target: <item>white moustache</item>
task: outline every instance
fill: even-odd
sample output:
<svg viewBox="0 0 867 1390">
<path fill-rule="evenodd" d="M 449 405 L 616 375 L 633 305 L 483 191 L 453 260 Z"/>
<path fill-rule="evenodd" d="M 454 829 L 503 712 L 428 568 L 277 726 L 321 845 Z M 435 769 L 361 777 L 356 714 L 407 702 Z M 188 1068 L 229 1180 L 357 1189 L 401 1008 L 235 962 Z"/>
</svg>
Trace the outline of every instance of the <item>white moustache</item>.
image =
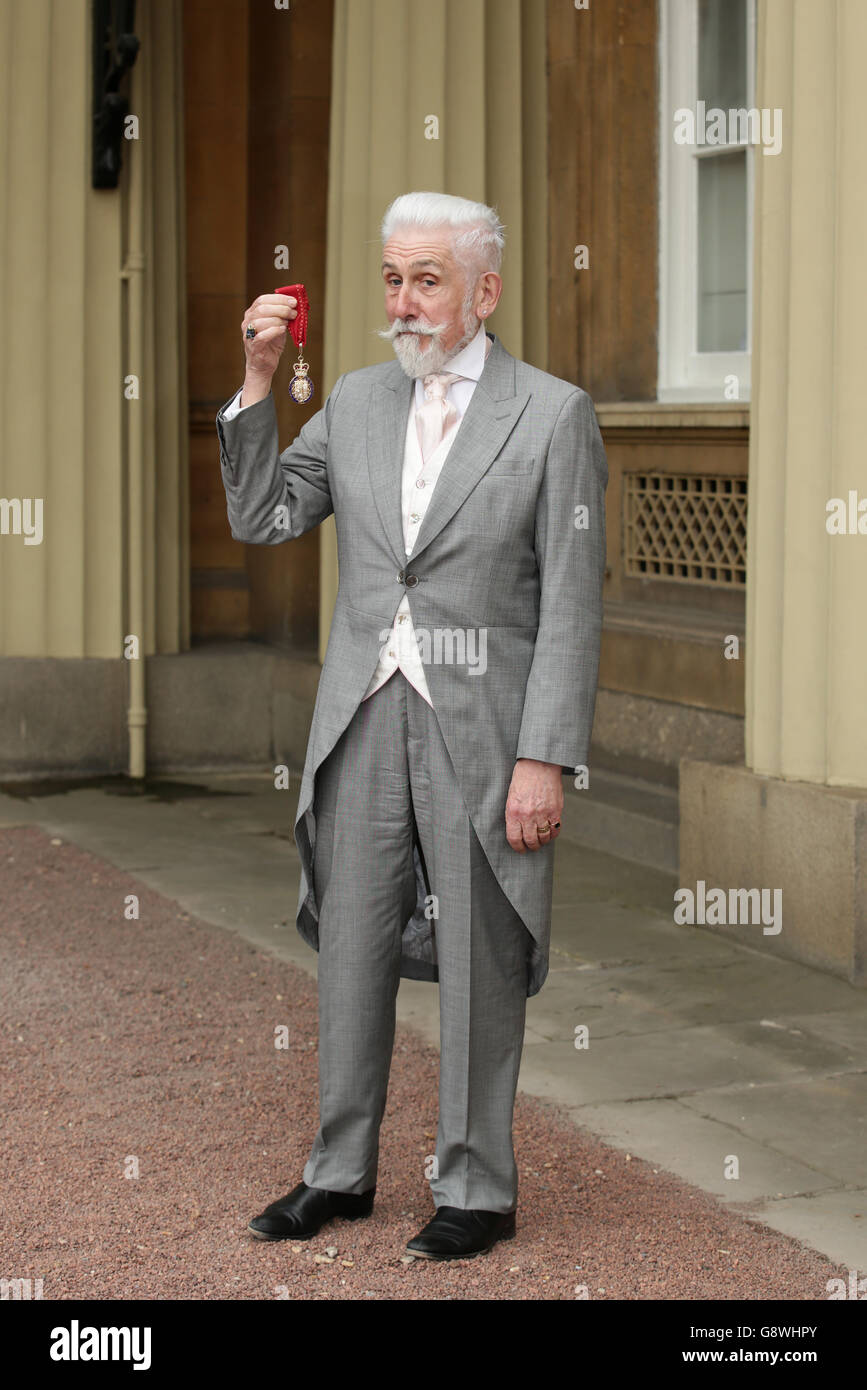
<svg viewBox="0 0 867 1390">
<path fill-rule="evenodd" d="M 430 336 L 435 338 L 441 336 L 445 330 L 446 325 L 432 325 L 428 327 L 420 327 L 412 323 L 406 323 L 400 320 L 395 320 L 387 330 L 380 330 L 379 335 L 382 339 L 391 342 L 401 333 Z"/>
</svg>

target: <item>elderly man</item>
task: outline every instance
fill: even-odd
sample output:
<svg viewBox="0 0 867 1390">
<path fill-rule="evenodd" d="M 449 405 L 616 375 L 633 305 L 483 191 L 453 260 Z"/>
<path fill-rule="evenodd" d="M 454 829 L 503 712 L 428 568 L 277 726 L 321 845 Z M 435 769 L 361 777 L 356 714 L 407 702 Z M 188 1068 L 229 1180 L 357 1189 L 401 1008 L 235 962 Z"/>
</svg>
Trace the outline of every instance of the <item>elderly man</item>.
<svg viewBox="0 0 867 1390">
<path fill-rule="evenodd" d="M 296 925 L 318 953 L 320 1124 L 300 1183 L 250 1223 L 262 1239 L 308 1239 L 333 1217 L 358 1218 L 371 1214 L 395 1026 L 395 998 L 401 976 L 438 981 L 440 1010 L 439 1121 L 435 1152 L 425 1163 L 437 1212 L 406 1249 L 430 1260 L 476 1256 L 514 1233 L 518 1185 L 511 1130 L 528 997 L 539 990 L 547 974 L 554 850 L 563 805 L 562 774 L 587 763 L 598 672 L 607 464 L 591 400 L 581 389 L 515 359 L 484 325 L 500 298 L 503 229 L 493 208 L 461 198 L 420 191 L 396 198 L 382 220 L 382 272 L 389 341 L 398 360 L 345 373 L 293 443 L 280 454 L 271 385 L 297 305 L 287 295 L 263 294 L 247 309 L 241 326 L 247 366 L 243 389 L 217 415 L 231 535 L 240 541 L 273 544 L 302 535 L 334 512 L 340 585 L 315 706 L 295 824 L 302 873 Z"/>
</svg>

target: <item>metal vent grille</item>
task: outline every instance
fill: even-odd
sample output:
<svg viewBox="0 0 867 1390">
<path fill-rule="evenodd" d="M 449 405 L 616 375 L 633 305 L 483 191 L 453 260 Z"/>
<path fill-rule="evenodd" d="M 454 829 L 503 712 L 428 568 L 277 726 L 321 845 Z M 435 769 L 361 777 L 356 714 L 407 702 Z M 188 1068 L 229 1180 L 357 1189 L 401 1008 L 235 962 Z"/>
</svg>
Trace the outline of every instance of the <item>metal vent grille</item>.
<svg viewBox="0 0 867 1390">
<path fill-rule="evenodd" d="M 746 587 L 746 533 L 747 479 L 743 477 L 679 475 L 644 472 L 624 474 L 624 571 L 627 576 L 730 588 Z"/>
</svg>

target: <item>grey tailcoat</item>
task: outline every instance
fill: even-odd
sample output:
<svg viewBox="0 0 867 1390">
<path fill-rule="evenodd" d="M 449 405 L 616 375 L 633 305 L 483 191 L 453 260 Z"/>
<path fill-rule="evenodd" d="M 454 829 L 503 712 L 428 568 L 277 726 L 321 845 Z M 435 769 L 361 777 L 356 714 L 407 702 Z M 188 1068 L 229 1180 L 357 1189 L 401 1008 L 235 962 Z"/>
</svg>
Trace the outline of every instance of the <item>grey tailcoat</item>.
<svg viewBox="0 0 867 1390">
<path fill-rule="evenodd" d="M 605 555 L 604 495 L 609 471 L 593 405 L 585 391 L 514 358 L 491 333 L 492 347 L 437 482 L 409 560 L 406 555 L 400 516 L 405 433 L 414 385 L 396 360 L 342 374 L 322 408 L 281 454 L 272 394 L 229 420 L 216 417 L 231 536 L 242 542 L 274 544 L 298 537 L 335 514 L 340 584 L 313 715 L 294 829 L 302 870 L 296 925 L 302 937 L 318 951 L 318 909 L 313 889 L 314 775 L 359 707 L 402 595 L 407 592 L 416 636 L 426 629 L 432 659 L 424 666 L 432 702 L 473 826 L 499 883 L 532 936 L 527 995 L 538 992 L 548 972 L 554 848 L 516 854 L 505 839 L 504 804 L 517 758 L 557 763 L 568 773 L 588 761 L 598 673 Z M 425 914 L 425 885 L 416 850 L 417 905 L 403 932 L 402 976 L 436 981 L 433 922 Z M 464 630 L 475 664 L 450 647 L 454 631 Z"/>
</svg>

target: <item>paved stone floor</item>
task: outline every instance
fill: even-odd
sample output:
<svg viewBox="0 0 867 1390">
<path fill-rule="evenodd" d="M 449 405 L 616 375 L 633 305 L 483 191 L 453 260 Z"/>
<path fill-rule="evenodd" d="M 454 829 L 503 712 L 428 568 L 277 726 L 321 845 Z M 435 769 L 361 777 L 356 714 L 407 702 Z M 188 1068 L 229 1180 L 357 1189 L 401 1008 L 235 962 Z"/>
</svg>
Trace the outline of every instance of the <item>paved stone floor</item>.
<svg viewBox="0 0 867 1390">
<path fill-rule="evenodd" d="M 678 1176 L 739 1213 L 797 1238 L 841 1265 L 867 1272 L 867 993 L 829 975 L 672 921 L 674 877 L 577 846 L 563 836 L 558 840 L 551 972 L 541 992 L 529 1001 L 520 1090 L 557 1102 L 576 1123 L 615 1148 Z M 192 774 L 150 781 L 134 796 L 122 778 L 62 786 L 7 784 L 0 794 L 0 826 L 32 825 L 99 856 L 177 903 L 183 911 L 224 929 L 315 976 L 316 955 L 300 940 L 294 924 L 299 865 L 291 831 L 299 784 L 278 792 L 265 774 Z M 403 981 L 398 998 L 398 1018 L 432 1046 L 438 1046 L 437 989 L 424 983 Z M 575 1049 L 575 1028 L 589 1028 L 589 1047 Z"/>
</svg>

